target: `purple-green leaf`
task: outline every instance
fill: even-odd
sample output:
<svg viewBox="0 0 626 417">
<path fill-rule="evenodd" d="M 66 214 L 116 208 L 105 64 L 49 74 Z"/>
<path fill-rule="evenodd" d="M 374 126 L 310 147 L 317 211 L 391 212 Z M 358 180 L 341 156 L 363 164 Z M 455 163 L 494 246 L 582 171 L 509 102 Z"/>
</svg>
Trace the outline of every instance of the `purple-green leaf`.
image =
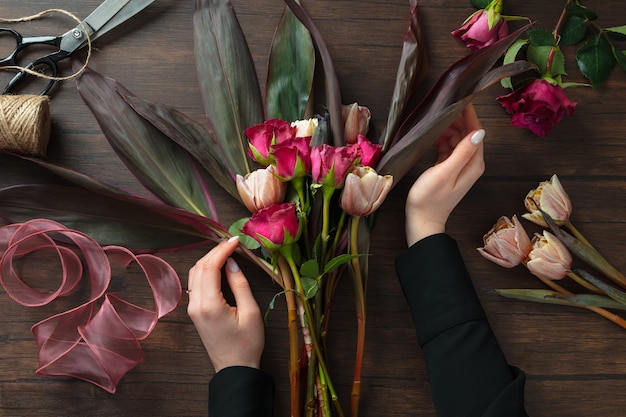
<svg viewBox="0 0 626 417">
<path fill-rule="evenodd" d="M 167 204 L 209 217 L 214 216 L 205 185 L 192 159 L 188 153 L 133 110 L 124 98 L 133 94 L 115 80 L 101 75 L 90 69 L 85 69 L 77 79 L 77 86 L 79 93 L 94 115 L 110 145 L 128 168 L 147 189 Z"/>
<path fill-rule="evenodd" d="M 0 216 L 15 224 L 36 218 L 44 218 L 54 220 L 70 228 L 87 234 L 103 245 L 113 244 L 125 246 L 136 251 L 177 250 L 199 245 L 215 240 L 219 236 L 227 236 L 227 231 L 218 224 L 198 215 L 160 203 L 134 196 L 112 192 L 96 192 L 77 187 L 55 185 L 27 184 L 0 189 Z"/>
<path fill-rule="evenodd" d="M 311 95 L 315 65 L 315 52 L 312 40 L 309 32 L 287 7 L 285 9 L 273 40 L 269 61 L 268 74 L 266 86 L 266 119 L 272 119 L 276 118 L 288 121 L 294 121 L 310 117 L 306 113 L 307 106 Z"/>
<path fill-rule="evenodd" d="M 243 175 L 250 172 L 250 161 L 247 155 L 247 140 L 243 132 L 247 127 L 263 122 L 264 116 L 262 98 L 254 64 L 244 35 L 237 19 L 231 3 L 227 0 L 196 0 L 196 9 L 194 16 L 195 55 L 201 94 L 203 98 L 206 114 L 212 130 L 224 153 L 224 157 L 234 173 Z"/>
<path fill-rule="evenodd" d="M 529 26 L 525 26 L 490 46 L 471 53 L 453 64 L 438 80 L 434 86 L 416 108 L 409 114 L 396 133 L 389 150 L 381 159 L 376 169 L 379 173 L 393 175 L 395 185 L 414 166 L 467 105 L 473 97 L 492 83 L 502 78 L 518 74 L 532 68 L 531 64 L 523 62 L 507 65 L 497 72 L 498 77 L 487 76 L 488 83 L 482 80 L 500 57 L 501 58 L 506 50 Z"/>
</svg>

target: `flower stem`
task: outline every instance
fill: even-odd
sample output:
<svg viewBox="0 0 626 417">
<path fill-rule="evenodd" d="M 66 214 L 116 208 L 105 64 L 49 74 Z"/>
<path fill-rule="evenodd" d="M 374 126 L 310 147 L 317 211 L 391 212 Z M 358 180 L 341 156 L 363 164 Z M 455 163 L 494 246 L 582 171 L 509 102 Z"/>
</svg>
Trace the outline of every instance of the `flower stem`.
<svg viewBox="0 0 626 417">
<path fill-rule="evenodd" d="M 351 398 L 351 417 L 357 417 L 358 415 L 361 385 L 361 377 L 365 345 L 366 317 L 366 312 L 365 285 L 361 271 L 359 257 L 351 259 L 353 271 L 353 284 L 355 296 L 355 306 L 357 321 L 357 346 Z M 353 255 L 358 255 L 358 232 L 360 216 L 353 216 L 351 220 L 350 247 L 350 253 Z"/>
<path fill-rule="evenodd" d="M 587 240 L 573 224 L 568 220 L 562 224 L 569 230 L 572 235 L 585 244 L 591 247 L 593 246 Z"/>
<path fill-rule="evenodd" d="M 569 277 L 577 283 L 587 289 L 597 294 L 604 294 L 604 292 L 594 285 L 584 280 L 584 279 L 574 272 L 570 271 L 567 275 Z"/>
</svg>

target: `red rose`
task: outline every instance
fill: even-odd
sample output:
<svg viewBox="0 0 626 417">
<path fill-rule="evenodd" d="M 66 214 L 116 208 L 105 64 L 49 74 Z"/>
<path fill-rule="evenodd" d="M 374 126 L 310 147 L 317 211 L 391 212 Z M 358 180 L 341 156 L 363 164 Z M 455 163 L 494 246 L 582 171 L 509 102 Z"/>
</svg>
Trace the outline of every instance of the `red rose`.
<svg viewBox="0 0 626 417">
<path fill-rule="evenodd" d="M 295 241 L 299 236 L 299 223 L 295 203 L 285 203 L 281 204 L 275 204 L 260 210 L 254 214 L 244 225 L 241 231 L 245 234 L 253 238 L 270 250 L 274 250 L 285 244 L 289 244 Z"/>
<path fill-rule="evenodd" d="M 351 170 L 361 157 L 361 148 L 356 144 L 348 146 L 338 147 L 323 144 L 311 149 L 311 167 L 313 182 L 316 184 L 322 184 L 330 187 L 339 188 L 343 187 L 346 175 Z"/>
<path fill-rule="evenodd" d="M 287 122 L 279 119 L 272 119 L 266 121 L 261 124 L 255 125 L 244 130 L 244 134 L 249 138 L 249 147 L 248 152 L 250 157 L 261 164 L 265 166 L 269 165 L 271 161 L 270 149 L 274 144 L 283 142 L 294 137 L 296 129 Z"/>
<path fill-rule="evenodd" d="M 566 111 L 569 116 L 573 113 L 577 103 L 570 101 L 561 87 L 553 84 L 545 80 L 538 79 L 524 87 L 504 96 L 497 97 L 498 102 L 505 108 L 508 113 L 513 115 L 512 120 L 512 124 L 517 127 L 530 129 L 535 134 L 539 136 L 546 136 L 553 127 L 560 122 Z"/>
</svg>

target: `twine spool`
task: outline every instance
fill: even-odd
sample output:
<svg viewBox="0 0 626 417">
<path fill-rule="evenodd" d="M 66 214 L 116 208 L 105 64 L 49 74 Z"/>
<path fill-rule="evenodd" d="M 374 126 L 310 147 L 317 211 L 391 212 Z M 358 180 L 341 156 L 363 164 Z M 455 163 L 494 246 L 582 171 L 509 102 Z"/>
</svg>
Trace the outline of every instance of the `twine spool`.
<svg viewBox="0 0 626 417">
<path fill-rule="evenodd" d="M 33 95 L 0 95 L 0 150 L 29 155 L 44 156 L 46 151 L 50 136 L 51 122 L 49 99 L 47 96 Z"/>
</svg>

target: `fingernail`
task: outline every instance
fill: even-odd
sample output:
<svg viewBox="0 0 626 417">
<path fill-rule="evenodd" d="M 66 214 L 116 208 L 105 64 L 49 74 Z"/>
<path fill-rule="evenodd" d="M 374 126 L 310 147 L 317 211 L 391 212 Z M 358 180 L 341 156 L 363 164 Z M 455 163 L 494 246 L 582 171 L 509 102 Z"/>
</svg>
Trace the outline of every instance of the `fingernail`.
<svg viewBox="0 0 626 417">
<path fill-rule="evenodd" d="M 479 129 L 471 136 L 470 140 L 473 144 L 478 145 L 484 138 L 485 134 L 485 130 L 483 129 Z"/>
<path fill-rule="evenodd" d="M 230 258 L 228 258 L 227 262 L 227 266 L 230 272 L 239 272 L 240 270 L 239 266 L 238 265 L 234 259 Z"/>
<path fill-rule="evenodd" d="M 239 239 L 239 236 L 235 235 L 228 239 L 228 242 L 233 242 Z"/>
</svg>

